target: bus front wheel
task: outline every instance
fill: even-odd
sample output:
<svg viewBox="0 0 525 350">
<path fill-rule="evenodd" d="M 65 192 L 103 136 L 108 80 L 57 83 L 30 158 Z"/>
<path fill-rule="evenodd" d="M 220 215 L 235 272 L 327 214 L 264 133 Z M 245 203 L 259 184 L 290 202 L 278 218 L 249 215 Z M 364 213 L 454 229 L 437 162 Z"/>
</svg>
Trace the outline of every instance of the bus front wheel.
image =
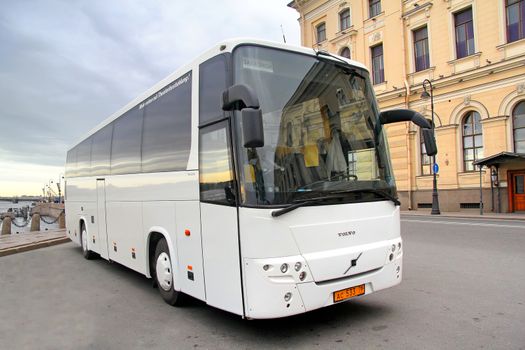
<svg viewBox="0 0 525 350">
<path fill-rule="evenodd" d="M 160 293 L 165 302 L 173 306 L 182 306 L 184 295 L 180 292 L 176 291 L 173 286 L 173 277 L 174 275 L 167 243 L 165 239 L 161 238 L 158 242 L 155 250 L 155 254 L 153 262 L 154 270 L 154 277 Z"/>
</svg>

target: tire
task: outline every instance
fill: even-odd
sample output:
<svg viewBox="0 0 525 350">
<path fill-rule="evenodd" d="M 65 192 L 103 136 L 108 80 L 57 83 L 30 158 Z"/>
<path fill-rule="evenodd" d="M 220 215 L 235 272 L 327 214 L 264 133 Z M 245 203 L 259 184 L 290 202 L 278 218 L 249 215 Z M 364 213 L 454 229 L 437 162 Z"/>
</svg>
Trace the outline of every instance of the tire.
<svg viewBox="0 0 525 350">
<path fill-rule="evenodd" d="M 93 251 L 89 250 L 88 241 L 88 235 L 84 225 L 82 225 L 81 230 L 81 238 L 80 236 L 81 241 L 82 253 L 85 259 L 90 260 L 95 259 L 96 255 Z"/>
<path fill-rule="evenodd" d="M 182 306 L 184 303 L 184 294 L 173 289 L 173 270 L 168 246 L 165 238 L 161 238 L 156 245 L 155 253 L 153 261 L 151 262 L 154 279 L 160 293 L 164 301 L 171 306 Z"/>
</svg>

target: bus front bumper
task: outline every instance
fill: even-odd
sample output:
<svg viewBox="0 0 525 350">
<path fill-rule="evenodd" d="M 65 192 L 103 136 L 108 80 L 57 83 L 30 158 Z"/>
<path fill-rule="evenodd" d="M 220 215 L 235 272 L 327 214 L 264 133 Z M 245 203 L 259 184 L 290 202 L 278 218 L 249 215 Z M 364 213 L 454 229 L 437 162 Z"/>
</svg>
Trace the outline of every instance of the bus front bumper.
<svg viewBox="0 0 525 350">
<path fill-rule="evenodd" d="M 259 259 L 245 259 L 246 309 L 246 317 L 253 319 L 263 319 L 285 317 L 310 311 L 360 297 L 384 289 L 398 285 L 402 279 L 402 252 L 391 261 L 379 268 L 352 276 L 329 281 L 317 282 L 308 277 L 304 282 L 299 282 L 293 274 L 279 278 L 269 278 L 259 272 L 262 267 Z M 334 302 L 334 292 L 361 285 L 364 285 L 365 290 L 364 294 L 338 302 Z M 274 261 L 278 264 L 266 264 L 272 266 L 281 266 L 280 261 Z M 294 269 L 294 265 L 288 264 L 290 269 Z M 294 261 L 293 257 L 286 260 Z"/>
</svg>

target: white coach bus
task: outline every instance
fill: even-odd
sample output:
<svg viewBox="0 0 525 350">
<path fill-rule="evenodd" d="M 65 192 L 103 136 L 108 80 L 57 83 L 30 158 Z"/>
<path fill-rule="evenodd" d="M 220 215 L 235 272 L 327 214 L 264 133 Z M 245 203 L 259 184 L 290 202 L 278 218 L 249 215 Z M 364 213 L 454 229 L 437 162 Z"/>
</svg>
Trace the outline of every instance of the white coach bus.
<svg viewBox="0 0 525 350">
<path fill-rule="evenodd" d="M 437 152 L 430 124 L 419 114 L 409 110 L 379 112 L 367 69 L 362 64 L 320 51 L 257 40 L 231 40 L 219 44 L 188 65 L 178 70 L 103 122 L 68 151 L 66 169 L 66 223 L 68 236 L 81 247 L 85 258 L 96 256 L 119 263 L 154 279 L 164 300 L 171 305 L 180 305 L 187 295 L 246 318 L 273 318 L 294 315 L 337 303 L 399 284 L 402 277 L 402 248 L 398 199 L 383 124 L 412 121 L 421 127 L 429 156 Z"/>
</svg>

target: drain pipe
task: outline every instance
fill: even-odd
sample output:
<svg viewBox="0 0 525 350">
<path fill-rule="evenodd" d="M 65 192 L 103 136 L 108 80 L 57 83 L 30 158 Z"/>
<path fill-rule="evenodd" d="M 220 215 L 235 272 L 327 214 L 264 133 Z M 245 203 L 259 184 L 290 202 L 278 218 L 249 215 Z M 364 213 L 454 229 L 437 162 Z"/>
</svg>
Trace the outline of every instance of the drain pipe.
<svg viewBox="0 0 525 350">
<path fill-rule="evenodd" d="M 400 21 L 401 31 L 401 38 L 402 66 L 402 70 L 405 93 L 404 104 L 406 109 L 409 109 L 410 86 L 406 78 L 407 76 L 406 61 L 405 38 L 405 33 L 404 28 L 405 22 L 402 16 Z M 407 151 L 406 156 L 407 156 L 408 190 L 408 210 L 412 210 L 412 165 L 411 167 L 412 159 L 411 153 L 410 130 L 410 123 L 407 123 L 406 143 L 407 147 Z M 400 0 L 400 10 L 401 14 L 403 10 L 403 0 Z"/>
</svg>

